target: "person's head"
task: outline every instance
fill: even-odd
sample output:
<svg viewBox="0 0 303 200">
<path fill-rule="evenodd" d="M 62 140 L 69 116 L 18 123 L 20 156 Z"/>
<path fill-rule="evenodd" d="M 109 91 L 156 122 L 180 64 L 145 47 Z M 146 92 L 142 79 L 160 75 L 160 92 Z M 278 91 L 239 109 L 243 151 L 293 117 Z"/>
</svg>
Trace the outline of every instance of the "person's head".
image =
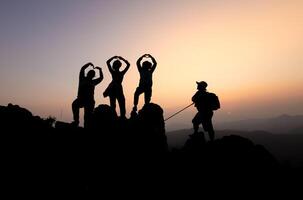
<svg viewBox="0 0 303 200">
<path fill-rule="evenodd" d="M 206 87 L 209 85 L 204 81 L 199 81 L 201 82 L 196 82 L 197 84 L 197 89 L 200 91 L 206 91 Z"/>
<path fill-rule="evenodd" d="M 152 65 L 152 63 L 148 61 L 144 61 L 142 64 L 142 68 L 145 70 L 147 70 L 151 69 Z"/>
<path fill-rule="evenodd" d="M 95 71 L 94 70 L 90 70 L 87 74 L 87 78 L 90 80 L 92 80 L 95 76 Z"/>
<path fill-rule="evenodd" d="M 120 67 L 121 69 L 122 64 L 119 60 L 115 60 L 113 63 L 113 67 L 112 65 L 113 70 L 118 71 L 119 71 Z"/>
</svg>

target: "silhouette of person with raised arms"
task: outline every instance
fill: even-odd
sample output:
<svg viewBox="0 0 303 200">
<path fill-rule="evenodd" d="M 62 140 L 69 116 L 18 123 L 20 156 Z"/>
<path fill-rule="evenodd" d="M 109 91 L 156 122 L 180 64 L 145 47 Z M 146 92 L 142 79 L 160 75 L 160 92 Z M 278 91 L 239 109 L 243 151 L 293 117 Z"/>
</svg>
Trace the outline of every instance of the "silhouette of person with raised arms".
<svg viewBox="0 0 303 200">
<path fill-rule="evenodd" d="M 134 103 L 133 112 L 136 112 L 139 99 L 139 97 L 143 92 L 145 96 L 145 104 L 146 104 L 150 103 L 152 94 L 152 86 L 153 82 L 152 79 L 152 75 L 155 69 L 156 69 L 157 63 L 154 57 L 149 54 L 144 54 L 144 55 L 140 57 L 137 61 L 136 66 L 137 64 L 137 68 L 140 74 L 140 78 L 139 85 L 136 89 L 134 96 Z M 152 62 L 148 61 L 144 61 L 141 66 L 141 62 L 143 58 L 150 58 Z"/>
<path fill-rule="evenodd" d="M 104 92 L 103 95 L 105 97 L 109 96 L 110 100 L 110 104 L 113 109 L 117 108 L 116 107 L 116 100 L 118 101 L 120 110 L 120 118 L 125 119 L 126 112 L 125 105 L 125 99 L 123 91 L 122 82 L 125 74 L 128 70 L 130 66 L 129 62 L 127 60 L 120 56 L 114 56 L 107 61 L 107 65 L 112 77 L 112 81 Z M 121 68 L 122 64 L 120 60 L 124 61 L 126 65 L 126 66 L 123 71 L 118 70 Z M 111 63 L 114 59 L 115 60 L 112 65 L 111 64 Z"/>
<path fill-rule="evenodd" d="M 198 90 L 192 98 L 193 104 L 194 102 L 196 109 L 197 107 L 198 112 L 195 116 L 192 121 L 194 130 L 194 135 L 198 134 L 199 126 L 202 122 L 203 129 L 207 132 L 208 132 L 210 140 L 213 141 L 215 137 L 215 134 L 212 122 L 213 112 L 213 110 L 216 110 L 220 108 L 220 103 L 218 97 L 214 94 L 206 91 L 207 83 L 203 81 L 199 82 L 195 82 L 197 83 L 197 90 Z"/>
<path fill-rule="evenodd" d="M 79 80 L 78 93 L 77 99 L 74 100 L 72 104 L 73 117 L 74 119 L 73 124 L 77 126 L 79 125 L 79 109 L 84 107 L 84 127 L 88 127 L 89 121 L 94 109 L 95 104 L 94 95 L 95 86 L 99 84 L 103 79 L 103 75 L 102 70 L 100 67 L 96 67 L 91 63 L 87 63 L 81 68 L 79 76 Z M 95 72 L 93 69 L 98 69 L 99 71 L 99 78 L 95 79 L 93 79 L 95 76 Z M 85 70 L 92 65 L 93 68 L 91 71 L 90 69 L 85 77 Z"/>
</svg>

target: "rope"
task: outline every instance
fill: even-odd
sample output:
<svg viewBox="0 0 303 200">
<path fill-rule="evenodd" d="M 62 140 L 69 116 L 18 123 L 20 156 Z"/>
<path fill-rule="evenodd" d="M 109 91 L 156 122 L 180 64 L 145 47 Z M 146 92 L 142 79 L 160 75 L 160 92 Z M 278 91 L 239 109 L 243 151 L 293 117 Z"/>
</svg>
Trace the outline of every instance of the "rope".
<svg viewBox="0 0 303 200">
<path fill-rule="evenodd" d="M 172 115 L 164 120 L 165 121 L 166 121 L 180 113 L 193 105 L 195 103 L 193 103 L 189 105 L 177 112 Z"/>
</svg>

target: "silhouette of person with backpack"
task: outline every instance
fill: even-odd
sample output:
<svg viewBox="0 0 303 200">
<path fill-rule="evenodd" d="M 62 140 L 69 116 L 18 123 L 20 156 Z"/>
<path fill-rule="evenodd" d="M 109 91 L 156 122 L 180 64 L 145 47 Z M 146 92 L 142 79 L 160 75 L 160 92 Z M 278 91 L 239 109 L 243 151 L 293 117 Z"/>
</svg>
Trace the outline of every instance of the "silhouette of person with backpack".
<svg viewBox="0 0 303 200">
<path fill-rule="evenodd" d="M 220 107 L 220 103 L 218 98 L 214 93 L 210 93 L 206 91 L 207 83 L 203 81 L 199 82 L 195 82 L 197 83 L 197 90 L 198 90 L 192 98 L 193 104 L 194 102 L 196 109 L 197 107 L 198 112 L 195 116 L 192 121 L 194 130 L 194 134 L 197 134 L 199 129 L 199 124 L 203 123 L 202 124 L 203 128 L 206 132 L 208 132 L 210 140 L 213 141 L 215 137 L 215 134 L 212 122 L 213 112 L 215 110 L 219 109 Z"/>
<path fill-rule="evenodd" d="M 156 69 L 157 63 L 154 57 L 149 54 L 144 54 L 144 55 L 140 57 L 137 61 L 137 68 L 140 74 L 140 78 L 139 85 L 136 89 L 134 96 L 134 103 L 133 112 L 136 112 L 139 99 L 139 97 L 143 92 L 145 96 L 145 104 L 146 104 L 150 103 L 152 94 L 152 86 L 153 82 L 152 79 L 152 75 L 155 69 Z M 141 62 L 143 58 L 150 58 L 152 62 L 148 61 L 144 61 L 141 66 Z"/>
<path fill-rule="evenodd" d="M 73 117 L 74 119 L 73 124 L 77 126 L 79 125 L 79 109 L 84 107 L 84 127 L 88 127 L 89 121 L 94 109 L 95 104 L 94 95 L 95 86 L 99 84 L 103 79 L 103 75 L 102 70 L 100 67 L 96 67 L 91 63 L 87 63 L 81 68 L 79 76 L 79 80 L 78 93 L 77 99 L 74 100 L 72 104 Z M 99 69 L 99 78 L 95 79 L 93 79 L 95 76 L 95 71 L 90 69 L 85 77 L 85 70 L 91 66 L 95 69 Z"/>
<path fill-rule="evenodd" d="M 110 105 L 114 110 L 116 107 L 116 100 L 118 101 L 120 110 L 120 118 L 125 119 L 126 112 L 125 105 L 125 99 L 123 91 L 122 82 L 125 74 L 128 70 L 130 66 L 129 62 L 127 60 L 120 56 L 114 56 L 107 61 L 107 65 L 112 77 L 112 81 L 111 82 L 104 92 L 103 95 L 105 97 L 109 96 L 110 100 Z M 121 61 L 125 62 L 126 66 L 124 70 L 120 71 L 119 69 L 120 69 L 122 65 Z M 110 63 L 114 60 L 113 64 Z"/>
</svg>

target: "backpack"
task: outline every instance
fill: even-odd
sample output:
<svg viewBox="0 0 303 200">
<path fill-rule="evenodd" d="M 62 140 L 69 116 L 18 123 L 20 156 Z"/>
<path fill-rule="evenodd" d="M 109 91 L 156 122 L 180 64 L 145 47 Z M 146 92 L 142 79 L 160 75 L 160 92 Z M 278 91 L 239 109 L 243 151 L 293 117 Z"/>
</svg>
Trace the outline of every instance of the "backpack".
<svg viewBox="0 0 303 200">
<path fill-rule="evenodd" d="M 213 93 L 208 93 L 209 105 L 210 106 L 212 110 L 216 110 L 220 109 L 220 103 L 219 99 L 217 95 Z"/>
</svg>

